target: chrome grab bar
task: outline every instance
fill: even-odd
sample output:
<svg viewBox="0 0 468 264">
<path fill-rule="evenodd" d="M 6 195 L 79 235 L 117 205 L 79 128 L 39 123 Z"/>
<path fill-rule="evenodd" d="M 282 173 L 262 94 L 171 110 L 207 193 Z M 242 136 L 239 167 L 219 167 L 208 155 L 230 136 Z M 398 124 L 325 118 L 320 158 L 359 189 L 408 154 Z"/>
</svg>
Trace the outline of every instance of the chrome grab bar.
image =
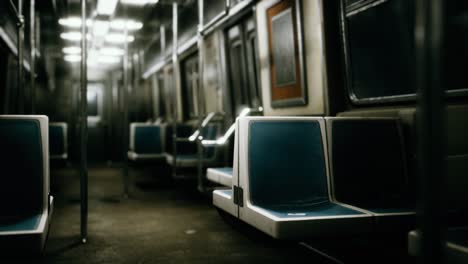
<svg viewBox="0 0 468 264">
<path fill-rule="evenodd" d="M 224 114 L 217 112 L 210 112 L 203 120 L 201 123 L 201 124 L 197 130 L 187 139 L 192 142 L 196 140 L 200 134 L 200 130 L 206 127 L 211 121 L 215 116 L 220 115 L 224 115 Z"/>
<path fill-rule="evenodd" d="M 225 133 L 224 135 L 219 138 L 215 140 L 203 140 L 202 138 L 201 142 L 203 146 L 221 146 L 225 145 L 228 141 L 228 140 L 233 134 L 235 130 L 235 122 L 234 122 Z M 240 117 L 244 117 L 250 115 L 250 114 L 261 113 L 263 112 L 263 107 L 259 106 L 261 107 L 255 108 L 244 108 L 240 113 L 236 119 Z"/>
</svg>

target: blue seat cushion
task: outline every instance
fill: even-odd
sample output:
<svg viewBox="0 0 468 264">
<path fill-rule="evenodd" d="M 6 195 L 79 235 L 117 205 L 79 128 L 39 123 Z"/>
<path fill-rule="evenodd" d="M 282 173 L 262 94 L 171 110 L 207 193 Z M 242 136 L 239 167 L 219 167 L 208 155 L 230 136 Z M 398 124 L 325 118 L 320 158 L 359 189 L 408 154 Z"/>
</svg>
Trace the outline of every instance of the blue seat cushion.
<svg viewBox="0 0 468 264">
<path fill-rule="evenodd" d="M 43 158 L 44 160 L 40 124 L 38 120 L 28 119 L 0 119 L 0 163 L 1 173 L 0 182 L 0 216 L 30 215 L 42 212 L 43 208 L 43 185 Z"/>
<path fill-rule="evenodd" d="M 162 152 L 161 131 L 161 127 L 155 126 L 136 126 L 134 133 L 134 151 L 139 154 L 147 154 L 160 153 Z"/>
<path fill-rule="evenodd" d="M 41 220 L 42 214 L 36 214 L 36 215 L 14 218 L 0 218 L 0 232 L 5 232 L 26 231 L 30 231 L 35 230 L 37 229 L 39 225 Z"/>
<path fill-rule="evenodd" d="M 364 213 L 330 202 L 326 201 L 325 202 L 300 206 L 295 205 L 293 206 L 275 206 L 267 208 L 264 208 L 270 213 L 277 217 L 284 218 L 307 217 L 331 217 L 335 216 L 358 215 L 364 215 Z"/>
<path fill-rule="evenodd" d="M 314 204 L 318 202 L 324 202 L 329 200 L 328 196 L 327 179 L 325 168 L 325 160 L 320 123 L 316 121 L 293 120 L 289 121 L 281 121 L 257 120 L 250 123 L 249 132 L 248 153 L 249 171 L 250 197 L 253 204 L 263 208 L 274 208 L 278 206 L 295 206 L 305 204 Z"/>
<path fill-rule="evenodd" d="M 65 153 L 66 152 L 65 145 L 65 132 L 63 127 L 61 126 L 52 125 L 50 126 L 49 127 L 49 151 L 51 155 L 61 155 Z"/>
<path fill-rule="evenodd" d="M 212 170 L 214 170 L 218 171 L 222 173 L 230 174 L 232 177 L 233 172 L 233 168 L 231 167 L 224 167 L 222 168 L 212 168 Z"/>
</svg>

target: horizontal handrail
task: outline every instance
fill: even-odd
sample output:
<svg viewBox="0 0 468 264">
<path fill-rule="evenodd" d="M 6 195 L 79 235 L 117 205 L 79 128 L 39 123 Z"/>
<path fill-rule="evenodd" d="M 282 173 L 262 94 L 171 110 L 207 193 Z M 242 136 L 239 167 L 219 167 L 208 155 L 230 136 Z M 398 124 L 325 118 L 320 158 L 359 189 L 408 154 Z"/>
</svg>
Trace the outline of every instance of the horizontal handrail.
<svg viewBox="0 0 468 264">
<path fill-rule="evenodd" d="M 224 114 L 217 112 L 210 112 L 203 120 L 200 125 L 198 129 L 187 139 L 192 142 L 196 140 L 200 134 L 200 131 L 208 125 L 215 116 L 220 115 L 224 115 Z"/>
<path fill-rule="evenodd" d="M 234 122 L 225 133 L 224 135 L 219 138 L 215 140 L 203 140 L 202 138 L 201 142 L 203 146 L 221 146 L 225 145 L 228 141 L 229 138 L 234 134 L 235 130 L 235 122 Z M 236 119 L 240 117 L 243 117 L 248 116 L 252 114 L 258 113 L 262 113 L 263 111 L 263 107 L 259 106 L 261 107 L 255 108 L 244 108 L 240 113 Z"/>
</svg>

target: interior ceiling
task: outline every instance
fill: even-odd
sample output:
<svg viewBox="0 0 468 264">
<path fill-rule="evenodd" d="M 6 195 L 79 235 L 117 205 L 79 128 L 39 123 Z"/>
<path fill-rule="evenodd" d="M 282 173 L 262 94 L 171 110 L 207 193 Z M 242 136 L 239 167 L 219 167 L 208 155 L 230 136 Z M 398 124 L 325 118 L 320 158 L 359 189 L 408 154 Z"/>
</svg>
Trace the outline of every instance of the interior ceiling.
<svg viewBox="0 0 468 264">
<path fill-rule="evenodd" d="M 143 22 L 143 29 L 135 33 L 136 40 L 135 44 L 139 46 L 145 46 L 154 39 L 154 34 L 158 34 L 161 23 L 162 24 L 170 25 L 172 21 L 172 3 L 176 1 L 181 9 L 197 7 L 197 0 L 160 0 L 157 4 L 151 7 L 145 6 L 141 7 L 121 5 L 119 2 L 113 18 L 124 18 L 126 17 Z M 58 24 L 58 19 L 63 17 L 74 16 L 80 16 L 81 10 L 80 6 L 81 0 L 49 0 L 47 1 L 41 1 L 38 5 L 40 9 L 42 28 L 42 32 L 40 33 L 44 35 L 44 45 L 61 46 L 61 42 L 59 36 L 63 29 Z M 97 1 L 91 1 L 87 0 L 88 17 L 92 16 L 96 7 Z"/>
<path fill-rule="evenodd" d="M 38 10 L 41 17 L 41 44 L 43 48 L 49 51 L 49 55 L 55 57 L 58 63 L 67 69 L 70 64 L 63 61 L 62 47 L 69 46 L 70 42 L 61 39 L 59 34 L 67 30 L 58 24 L 58 19 L 73 16 L 80 16 L 81 12 L 81 0 L 49 0 L 45 1 L 41 1 L 37 3 Z M 160 0 L 157 4 L 150 6 L 137 7 L 133 6 L 129 6 L 118 3 L 115 13 L 111 18 L 107 17 L 101 17 L 98 19 L 127 18 L 139 21 L 143 23 L 143 28 L 138 31 L 132 33 L 135 37 L 135 41 L 129 46 L 134 49 L 142 49 L 155 41 L 159 41 L 159 35 L 161 23 L 170 27 L 172 20 L 172 5 L 175 0 Z M 180 9 L 193 8 L 197 7 L 197 0 L 177 0 Z M 91 1 L 87 0 L 87 17 L 92 17 L 96 18 L 96 6 L 98 1 Z M 95 69 L 88 72 L 88 77 L 99 73 Z M 70 72 L 79 72 L 73 70 Z M 75 67 L 75 64 L 70 67 Z M 116 65 L 113 67 L 120 67 Z"/>
</svg>

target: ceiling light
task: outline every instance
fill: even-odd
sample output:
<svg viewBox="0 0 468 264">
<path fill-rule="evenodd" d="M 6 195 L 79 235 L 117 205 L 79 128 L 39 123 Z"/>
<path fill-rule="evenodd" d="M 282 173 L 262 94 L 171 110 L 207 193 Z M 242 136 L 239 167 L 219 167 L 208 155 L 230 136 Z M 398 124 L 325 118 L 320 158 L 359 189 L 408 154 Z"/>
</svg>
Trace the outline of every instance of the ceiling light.
<svg viewBox="0 0 468 264">
<path fill-rule="evenodd" d="M 120 56 L 124 55 L 124 50 L 119 48 L 113 47 L 104 47 L 100 49 L 100 53 L 103 55 L 114 56 Z"/>
<path fill-rule="evenodd" d="M 118 0 L 99 0 L 97 6 L 97 10 L 98 14 L 103 15 L 112 15 L 114 12 L 115 11 Z"/>
<path fill-rule="evenodd" d="M 81 56 L 79 55 L 66 55 L 64 58 L 65 61 L 72 62 L 80 62 L 81 60 Z"/>
<path fill-rule="evenodd" d="M 99 63 L 108 64 L 115 64 L 120 62 L 120 58 L 119 57 L 111 56 L 99 56 L 98 61 Z"/>
<path fill-rule="evenodd" d="M 81 18 L 79 17 L 69 17 L 65 18 L 61 18 L 59 19 L 59 23 L 60 25 L 72 28 L 80 28 L 81 26 Z M 86 20 L 86 26 L 90 26 L 92 25 L 92 21 L 90 19 Z"/>
<path fill-rule="evenodd" d="M 79 32 L 64 32 L 66 33 L 61 33 L 60 37 L 63 39 L 73 41 L 77 41 L 81 40 L 81 33 Z"/>
<path fill-rule="evenodd" d="M 80 54 L 81 52 L 81 48 L 79 47 L 73 46 L 69 46 L 71 47 L 65 47 L 62 49 L 63 53 L 70 54 Z"/>
<path fill-rule="evenodd" d="M 73 41 L 80 41 L 81 39 L 81 33 L 79 32 L 63 32 L 65 33 L 61 33 L 60 37 L 63 39 Z M 87 38 L 88 40 L 91 39 L 90 35 L 88 34 L 87 33 Z"/>
<path fill-rule="evenodd" d="M 143 6 L 147 4 L 155 4 L 159 2 L 159 0 L 120 0 L 121 3 L 127 5 L 139 6 Z"/>
<path fill-rule="evenodd" d="M 96 36 L 103 36 L 107 34 L 109 30 L 109 22 L 107 21 L 96 20 L 93 25 L 93 35 Z"/>
<path fill-rule="evenodd" d="M 107 42 L 114 43 L 124 43 L 125 41 L 125 35 L 123 34 L 112 33 L 114 34 L 110 34 L 106 35 L 105 39 Z M 134 41 L 134 37 L 132 36 L 127 36 L 126 41 L 128 42 L 132 42 Z"/>
<path fill-rule="evenodd" d="M 125 27 L 129 30 L 137 30 L 141 29 L 143 25 L 141 22 L 133 20 L 116 19 L 116 20 L 111 21 L 111 28 L 118 30 L 124 30 L 125 28 Z"/>
</svg>

